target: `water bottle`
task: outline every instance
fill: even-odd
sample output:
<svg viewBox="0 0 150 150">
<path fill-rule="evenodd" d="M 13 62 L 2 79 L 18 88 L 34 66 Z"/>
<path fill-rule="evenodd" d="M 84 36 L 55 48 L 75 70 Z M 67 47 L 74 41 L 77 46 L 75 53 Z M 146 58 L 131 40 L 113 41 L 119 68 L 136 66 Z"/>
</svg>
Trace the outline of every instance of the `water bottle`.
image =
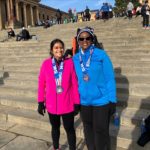
<svg viewBox="0 0 150 150">
<path fill-rule="evenodd" d="M 142 134 L 146 131 L 145 124 L 145 118 L 142 118 L 141 125 L 140 129 L 141 127 L 141 134 Z"/>
<path fill-rule="evenodd" d="M 121 126 L 120 125 L 120 120 L 118 112 L 115 112 L 114 117 L 114 125 L 117 127 Z"/>
</svg>

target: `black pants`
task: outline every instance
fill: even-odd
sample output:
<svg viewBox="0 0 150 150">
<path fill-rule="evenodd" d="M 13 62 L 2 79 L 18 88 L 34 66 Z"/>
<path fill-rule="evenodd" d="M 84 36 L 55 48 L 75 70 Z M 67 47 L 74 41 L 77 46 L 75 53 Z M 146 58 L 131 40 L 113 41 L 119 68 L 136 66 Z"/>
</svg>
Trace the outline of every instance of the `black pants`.
<svg viewBox="0 0 150 150">
<path fill-rule="evenodd" d="M 81 117 L 83 122 L 84 130 L 85 139 L 88 149 L 89 150 L 107 150 L 108 148 L 109 142 L 110 144 L 109 137 L 109 127 L 110 113 L 109 111 L 110 107 L 108 103 L 107 105 L 101 106 L 81 106 Z"/>
<path fill-rule="evenodd" d="M 128 18 L 131 19 L 132 17 L 132 11 L 130 10 L 128 10 Z"/>
<path fill-rule="evenodd" d="M 103 12 L 103 19 L 107 19 L 105 20 L 109 19 L 109 13 L 107 12 Z"/>
<path fill-rule="evenodd" d="M 61 18 L 57 18 L 57 23 L 60 24 L 61 24 Z"/>
<path fill-rule="evenodd" d="M 149 25 L 149 15 L 144 14 L 143 17 L 143 27 L 148 27 Z"/>
<path fill-rule="evenodd" d="M 74 126 L 74 112 L 70 113 L 61 115 L 54 115 L 49 113 L 49 117 L 50 123 L 52 126 L 52 131 L 51 131 L 53 143 L 54 148 L 57 149 L 59 148 L 59 144 L 60 132 L 60 118 L 61 116 L 63 121 L 63 125 L 64 127 L 66 132 L 69 145 L 69 150 L 75 150 L 76 148 L 76 136 Z"/>
</svg>

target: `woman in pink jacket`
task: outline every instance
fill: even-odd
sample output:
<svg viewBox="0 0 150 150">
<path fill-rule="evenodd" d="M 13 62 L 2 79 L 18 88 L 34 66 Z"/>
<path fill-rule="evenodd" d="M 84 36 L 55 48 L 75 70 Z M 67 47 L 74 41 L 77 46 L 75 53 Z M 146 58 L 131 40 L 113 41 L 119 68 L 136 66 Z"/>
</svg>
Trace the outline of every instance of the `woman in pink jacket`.
<svg viewBox="0 0 150 150">
<path fill-rule="evenodd" d="M 44 115 L 45 111 L 45 107 L 46 108 L 49 116 L 50 123 L 52 126 L 52 131 L 51 131 L 54 149 L 55 150 L 60 150 L 59 148 L 60 126 L 60 117 L 62 117 L 64 127 L 66 132 L 70 150 L 75 150 L 76 148 L 76 138 L 74 126 L 74 114 L 78 112 L 77 111 L 79 107 L 79 95 L 78 90 L 77 79 L 72 59 L 65 59 L 63 58 L 64 50 L 64 44 L 60 39 L 56 39 L 51 42 L 50 49 L 50 53 L 52 57 L 45 60 L 42 65 L 40 71 L 39 75 L 38 88 L 38 110 L 39 114 Z"/>
</svg>

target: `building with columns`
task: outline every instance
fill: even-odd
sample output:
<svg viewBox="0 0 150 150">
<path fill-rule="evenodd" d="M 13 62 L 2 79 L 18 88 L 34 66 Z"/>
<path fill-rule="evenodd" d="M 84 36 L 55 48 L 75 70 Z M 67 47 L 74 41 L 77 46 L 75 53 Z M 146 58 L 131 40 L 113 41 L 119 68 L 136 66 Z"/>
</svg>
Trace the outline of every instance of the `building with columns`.
<svg viewBox="0 0 150 150">
<path fill-rule="evenodd" d="M 10 27 L 15 28 L 23 26 L 27 27 L 28 25 L 33 26 L 35 26 L 35 23 L 39 20 L 43 21 L 44 20 L 49 18 L 55 17 L 56 12 L 57 10 L 53 8 L 40 4 L 39 5 L 40 0 L 0 0 L 0 30 L 3 29 Z M 63 17 L 67 17 L 68 15 L 67 13 L 63 12 L 62 11 Z"/>
</svg>

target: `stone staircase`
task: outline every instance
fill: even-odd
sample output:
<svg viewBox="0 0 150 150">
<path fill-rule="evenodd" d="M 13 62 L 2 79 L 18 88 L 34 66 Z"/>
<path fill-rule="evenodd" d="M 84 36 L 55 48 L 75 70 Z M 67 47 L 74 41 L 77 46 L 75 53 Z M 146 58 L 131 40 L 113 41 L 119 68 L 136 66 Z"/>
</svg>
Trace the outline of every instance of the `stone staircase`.
<svg viewBox="0 0 150 150">
<path fill-rule="evenodd" d="M 147 117 L 150 113 L 150 40 L 149 38 L 150 30 L 143 30 L 140 23 L 142 18 L 137 18 L 130 21 L 121 18 L 109 20 L 108 22 L 98 21 L 78 23 L 61 25 L 56 25 L 48 29 L 38 28 L 30 28 L 30 33 L 38 36 L 38 40 L 23 41 L 17 42 L 13 40 L 0 43 L 0 121 L 15 123 L 46 132 L 50 131 L 50 127 L 47 114 L 43 117 L 37 113 L 37 103 L 36 99 L 37 91 L 37 81 L 40 65 L 43 59 L 49 57 L 49 45 L 51 40 L 55 38 L 60 38 L 65 42 L 66 48 L 71 48 L 71 39 L 76 33 L 76 28 L 81 27 L 89 26 L 93 27 L 98 38 L 103 44 L 105 49 L 110 57 L 113 63 L 116 76 L 117 87 L 118 107 L 118 111 L 120 114 L 121 124 L 119 128 L 114 127 L 113 123 L 111 121 L 110 131 L 112 142 L 112 146 L 116 150 L 126 149 L 131 150 L 138 150 L 142 148 L 135 144 L 140 134 L 140 128 L 141 119 Z M 83 140 L 83 130 L 82 123 L 78 115 L 75 119 L 76 132 L 78 139 L 78 147 L 82 150 L 86 150 Z M 150 150 L 150 144 L 148 144 L 142 149 L 146 150 Z M 21 128 L 18 132 L 20 133 L 24 131 Z M 61 132 L 64 133 L 63 127 Z M 24 133 L 28 136 L 28 132 Z M 15 31 L 19 33 L 19 30 Z"/>
</svg>

